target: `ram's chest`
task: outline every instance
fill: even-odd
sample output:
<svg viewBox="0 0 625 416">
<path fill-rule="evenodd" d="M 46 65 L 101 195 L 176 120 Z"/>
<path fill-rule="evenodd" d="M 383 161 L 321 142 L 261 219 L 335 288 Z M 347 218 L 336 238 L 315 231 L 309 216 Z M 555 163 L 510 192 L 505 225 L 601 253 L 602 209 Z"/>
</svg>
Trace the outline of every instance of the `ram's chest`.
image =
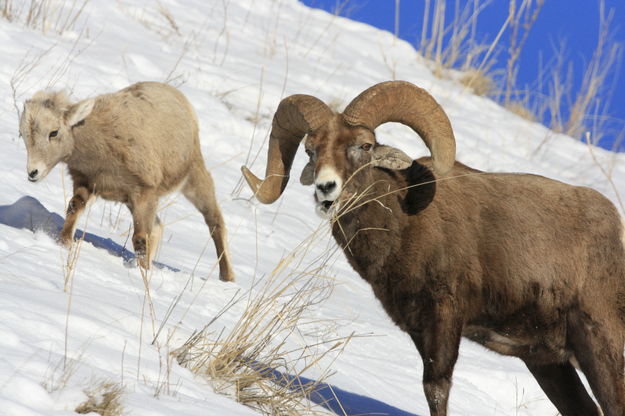
<svg viewBox="0 0 625 416">
<path fill-rule="evenodd" d="M 333 227 L 333 236 L 344 252 L 350 264 L 361 277 L 371 283 L 379 278 L 382 272 L 395 257 L 401 245 L 401 238 L 397 222 L 391 215 L 363 216 L 345 215 L 339 218 Z"/>
</svg>

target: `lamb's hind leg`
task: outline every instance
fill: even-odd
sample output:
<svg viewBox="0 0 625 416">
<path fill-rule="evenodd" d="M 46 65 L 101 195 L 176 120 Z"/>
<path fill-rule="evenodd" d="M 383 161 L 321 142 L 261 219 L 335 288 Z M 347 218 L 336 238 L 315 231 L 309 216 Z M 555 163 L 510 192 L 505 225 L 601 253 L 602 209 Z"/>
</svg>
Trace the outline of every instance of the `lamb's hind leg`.
<svg viewBox="0 0 625 416">
<path fill-rule="evenodd" d="M 134 228 L 132 242 L 140 266 L 146 269 L 149 268 L 159 241 L 160 240 L 161 228 L 160 222 L 156 216 L 156 212 L 158 201 L 156 194 L 150 191 L 144 191 L 132 197 L 127 205 L 132 214 Z"/>
<path fill-rule="evenodd" d="M 581 369 L 587 378 L 591 388 L 601 407 L 605 416 L 625 416 L 625 385 L 623 348 L 625 339 L 622 328 L 618 323 L 614 323 L 615 316 L 603 317 L 593 317 L 581 311 L 574 311 L 569 314 L 568 321 L 569 340 L 572 346 Z"/>
<path fill-rule="evenodd" d="M 208 226 L 216 248 L 217 255 L 219 258 L 220 280 L 225 281 L 234 281 L 234 274 L 231 265 L 227 242 L 227 232 L 216 198 L 214 190 L 214 184 L 211 175 L 202 164 L 198 164 L 190 173 L 184 186 L 182 191 L 185 196 L 202 214 Z"/>
<path fill-rule="evenodd" d="M 597 406 L 590 397 L 583 385 L 575 369 L 569 362 L 545 364 L 541 365 L 532 363 L 525 361 L 526 365 L 534 376 L 545 393 L 563 416 L 597 416 L 600 414 Z"/>
</svg>

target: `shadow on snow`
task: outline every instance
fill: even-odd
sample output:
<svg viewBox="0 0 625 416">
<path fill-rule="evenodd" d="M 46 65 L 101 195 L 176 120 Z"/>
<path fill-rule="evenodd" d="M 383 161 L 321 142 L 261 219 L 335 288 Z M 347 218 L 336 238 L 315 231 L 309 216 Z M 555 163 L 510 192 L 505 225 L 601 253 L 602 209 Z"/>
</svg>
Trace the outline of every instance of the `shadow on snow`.
<svg viewBox="0 0 625 416">
<path fill-rule="evenodd" d="M 319 383 L 309 396 L 310 400 L 337 414 L 353 416 L 358 415 L 418 416 L 371 398 L 350 392 L 325 383 Z M 0 206 L 0 223 L 19 229 L 27 229 L 33 232 L 42 231 L 57 240 L 65 220 L 59 214 L 50 212 L 35 198 L 28 196 L 24 196 L 11 205 Z M 83 238 L 83 232 L 85 241 L 99 248 L 105 249 L 109 253 L 123 259 L 126 264 L 133 264 L 135 257 L 134 253 L 110 239 L 77 230 L 75 235 L 77 239 Z M 303 377 L 297 377 L 282 373 L 275 369 L 264 366 L 259 363 L 251 364 L 265 377 L 269 378 L 274 382 L 293 390 L 302 389 L 316 381 Z M 156 267 L 168 269 L 177 272 L 181 270 L 161 263 L 153 262 Z"/>
</svg>

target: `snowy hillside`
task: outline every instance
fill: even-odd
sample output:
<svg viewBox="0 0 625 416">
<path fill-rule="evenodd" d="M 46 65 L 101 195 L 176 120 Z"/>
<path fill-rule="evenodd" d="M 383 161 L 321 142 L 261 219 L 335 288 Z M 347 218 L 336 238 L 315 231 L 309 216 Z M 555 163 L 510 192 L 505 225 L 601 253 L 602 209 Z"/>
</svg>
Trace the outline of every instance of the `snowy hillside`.
<svg viewBox="0 0 625 416">
<path fill-rule="evenodd" d="M 27 182 L 25 145 L 18 136 L 17 108 L 39 88 L 68 89 L 75 100 L 113 91 L 142 80 L 168 81 L 186 94 L 199 116 L 204 159 L 216 182 L 216 191 L 228 229 L 236 283 L 219 282 L 213 245 L 201 215 L 180 195 L 174 194 L 160 202 L 165 231 L 158 260 L 182 271 L 152 269 L 149 284 L 152 310 L 139 269 L 126 267 L 121 259 L 84 243 L 72 270 L 68 270 L 68 253 L 46 235 L 0 225 L 0 415 L 68 415 L 86 399 L 84 391 L 104 380 L 123 385 L 122 405 L 128 415 L 245 415 L 258 413 L 213 390 L 214 385 L 177 364 L 168 353 L 184 344 L 190 335 L 210 322 L 234 296 L 250 292 L 253 299 L 264 281 L 297 247 L 296 258 L 287 267 L 299 273 L 299 284 L 305 285 L 304 270 L 326 264 L 307 279 L 325 279 L 333 284 L 331 294 L 306 310 L 307 328 L 289 337 L 287 350 L 355 334 L 341 354 L 330 354 L 304 374 L 311 378 L 319 377 L 328 366 L 334 373 L 325 382 L 417 414 L 428 414 L 421 383 L 422 363 L 409 337 L 392 324 L 366 284 L 349 266 L 329 236 L 326 223 L 315 215 L 311 190 L 293 179 L 277 204 L 261 206 L 242 185 L 240 166 L 245 164 L 258 174 L 264 172 L 267 139 L 272 115 L 282 97 L 297 93 L 313 94 L 340 111 L 363 89 L 386 79 L 405 79 L 430 91 L 449 114 L 457 139 L 459 161 L 482 170 L 532 172 L 600 190 L 617 203 L 616 189 L 625 189 L 625 157 L 589 147 L 511 114 L 486 99 L 471 95 L 460 84 L 435 78 L 413 48 L 390 34 L 304 6 L 294 0 L 175 1 L 91 0 L 72 28 L 61 35 L 27 28 L 19 22 L 0 21 L 0 205 L 10 205 L 24 195 L 35 196 L 48 210 L 63 213 L 72 188 L 64 168 L 58 166 L 40 185 Z M 553 415 L 557 414 L 520 360 L 498 356 L 469 341 L 463 341 L 449 403 L 452 415 Z M 129 244 L 130 215 L 125 207 L 98 200 L 81 219 L 79 227 L 123 245 Z M 397 146 L 416 158 L 428 152 L 409 128 L 389 123 L 377 130 L 379 141 Z M 230 308 L 211 325 L 215 338 L 233 328 L 245 308 L 245 300 Z M 298 176 L 307 159 L 301 151 L 293 167 Z M 72 282 L 64 291 L 66 278 Z"/>
</svg>

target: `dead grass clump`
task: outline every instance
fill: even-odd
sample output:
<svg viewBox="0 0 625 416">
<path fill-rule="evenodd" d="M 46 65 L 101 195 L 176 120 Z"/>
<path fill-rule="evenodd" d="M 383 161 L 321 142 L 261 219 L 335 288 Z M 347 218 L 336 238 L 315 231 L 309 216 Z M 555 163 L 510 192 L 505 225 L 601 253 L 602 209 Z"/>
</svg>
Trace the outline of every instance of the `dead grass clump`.
<svg viewBox="0 0 625 416">
<path fill-rule="evenodd" d="M 474 95 L 483 96 L 488 96 L 498 89 L 491 75 L 475 69 L 470 69 L 463 73 L 459 79 L 460 83 L 472 91 Z"/>
<path fill-rule="evenodd" d="M 92 388 L 84 392 L 88 398 L 85 402 L 76 407 L 75 412 L 79 414 L 83 414 L 96 413 L 102 416 L 122 416 L 124 410 L 121 401 L 124 391 L 122 386 L 118 384 L 110 382 L 101 382 Z"/>
<path fill-rule="evenodd" d="M 336 327 L 336 322 L 306 316 L 310 309 L 325 300 L 332 290 L 332 281 L 319 275 L 322 266 L 313 270 L 309 266 L 303 271 L 292 270 L 293 263 L 301 264 L 301 260 L 292 255 L 282 259 L 257 292 L 255 286 L 247 293 L 231 301 L 218 316 L 240 302 L 246 302 L 245 309 L 237 322 L 227 333 L 222 330 L 216 337 L 208 329 L 214 320 L 203 329 L 189 338 L 184 345 L 173 352 L 178 362 L 195 373 L 211 380 L 216 391 L 233 397 L 239 402 L 266 415 L 305 415 L 328 414 L 308 400 L 309 395 L 329 376 L 329 369 L 322 364 L 331 356 L 341 352 L 351 337 L 328 336 L 320 327 Z M 315 380 L 301 379 L 312 368 L 317 369 Z M 315 339 L 312 343 L 306 338 L 312 334 Z"/>
<path fill-rule="evenodd" d="M 504 106 L 509 111 L 529 121 L 533 122 L 538 121 L 534 113 L 527 105 L 527 104 L 521 101 L 511 101 Z"/>
</svg>

